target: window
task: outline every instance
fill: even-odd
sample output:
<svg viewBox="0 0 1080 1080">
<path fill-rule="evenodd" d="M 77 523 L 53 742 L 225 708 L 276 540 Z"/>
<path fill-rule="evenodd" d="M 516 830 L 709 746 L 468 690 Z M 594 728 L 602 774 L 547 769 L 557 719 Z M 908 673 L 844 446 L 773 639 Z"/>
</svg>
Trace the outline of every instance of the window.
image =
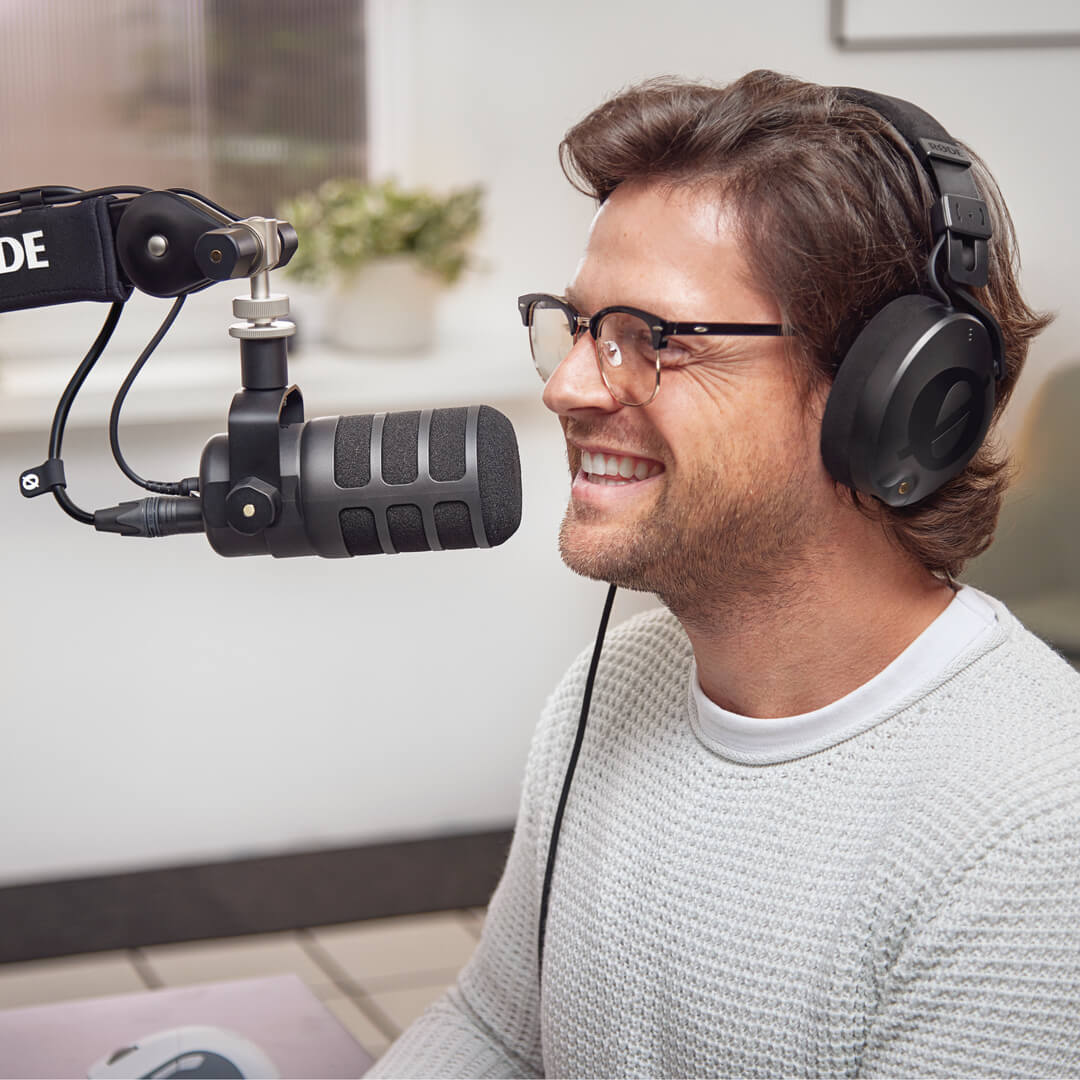
<svg viewBox="0 0 1080 1080">
<path fill-rule="evenodd" d="M 191 187 L 241 215 L 272 214 L 280 201 L 333 175 L 365 176 L 364 0 L 78 0 L 0 0 L 0 27 L 6 55 L 0 70 L 0 98 L 4 107 L 4 153 L 0 162 L 0 191 L 47 183 L 89 188 L 121 184 Z"/>
<path fill-rule="evenodd" d="M 241 216 L 274 214 L 281 200 L 333 176 L 367 176 L 369 168 L 369 28 L 391 43 L 379 65 L 400 66 L 400 12 L 386 10 L 406 0 L 0 0 L 0 38 L 4 43 L 4 61 L 0 66 L 0 102 L 4 111 L 0 192 L 36 185 L 182 187 L 196 190 Z M 71 368 L 71 355 L 82 355 L 106 315 L 101 304 L 72 304 L 63 309 L 45 308 L 0 315 L 0 362 L 11 384 L 15 369 L 32 372 L 56 356 L 57 370 L 48 375 L 58 394 Z M 167 349 L 228 351 L 235 345 L 224 332 L 231 319 L 228 290 L 213 289 L 192 296 L 167 339 Z M 127 367 L 164 316 L 167 303 L 135 293 L 99 368 Z M 378 118 L 397 100 L 382 90 L 375 120 L 381 130 L 393 126 Z M 293 315 L 299 325 L 307 315 L 294 304 Z M 294 294 L 294 287 L 280 280 L 275 286 Z"/>
</svg>

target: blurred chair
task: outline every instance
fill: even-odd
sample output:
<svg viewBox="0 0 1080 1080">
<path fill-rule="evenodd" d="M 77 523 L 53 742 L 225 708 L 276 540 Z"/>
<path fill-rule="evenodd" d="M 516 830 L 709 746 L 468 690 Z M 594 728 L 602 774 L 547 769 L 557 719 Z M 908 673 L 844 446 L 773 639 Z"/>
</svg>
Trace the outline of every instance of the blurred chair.
<svg viewBox="0 0 1080 1080">
<path fill-rule="evenodd" d="M 963 580 L 1001 599 L 1027 627 L 1080 667 L 1080 443 L 1080 361 L 1053 372 L 1040 389 L 1025 418 L 1015 453 L 1018 475 L 1005 499 L 994 544 L 965 569 Z"/>
</svg>

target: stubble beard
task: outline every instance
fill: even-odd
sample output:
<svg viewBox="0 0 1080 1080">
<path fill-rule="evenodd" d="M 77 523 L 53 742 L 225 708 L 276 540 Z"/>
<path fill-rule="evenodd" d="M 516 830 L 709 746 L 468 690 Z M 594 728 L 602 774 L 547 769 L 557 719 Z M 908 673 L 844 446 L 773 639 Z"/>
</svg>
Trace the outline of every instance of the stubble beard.
<svg viewBox="0 0 1080 1080">
<path fill-rule="evenodd" d="M 750 595 L 755 601 L 787 590 L 805 556 L 809 527 L 801 496 L 804 480 L 792 474 L 780 482 L 761 475 L 743 481 L 736 492 L 723 490 L 715 476 L 693 478 L 684 492 L 663 491 L 652 506 L 618 529 L 603 529 L 596 514 L 569 504 L 560 529 L 560 554 L 568 567 L 582 576 L 615 584 L 621 588 L 652 593 L 685 623 L 710 622 L 717 602 L 728 606 Z"/>
</svg>

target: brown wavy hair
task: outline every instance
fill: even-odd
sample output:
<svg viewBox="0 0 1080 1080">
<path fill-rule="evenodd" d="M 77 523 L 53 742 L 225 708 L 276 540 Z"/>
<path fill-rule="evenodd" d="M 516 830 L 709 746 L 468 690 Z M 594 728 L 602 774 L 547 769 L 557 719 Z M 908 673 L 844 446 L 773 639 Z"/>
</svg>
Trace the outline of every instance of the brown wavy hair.
<svg viewBox="0 0 1080 1080">
<path fill-rule="evenodd" d="M 759 69 L 721 88 L 669 78 L 649 80 L 608 100 L 568 131 L 559 149 L 562 168 L 573 185 L 602 203 L 622 182 L 654 182 L 716 195 L 730 203 L 754 284 L 777 300 L 785 326 L 799 346 L 793 351 L 808 390 L 830 383 L 840 361 L 864 324 L 888 302 L 906 293 L 925 291 L 927 258 L 932 241 L 930 214 L 935 198 L 930 179 L 898 132 L 877 112 L 842 98 L 836 90 Z M 851 490 L 851 498 L 863 512 L 879 521 L 892 539 L 935 574 L 951 579 L 991 542 L 1011 469 L 994 430 L 1024 364 L 1030 342 L 1052 319 L 1031 309 L 1020 294 L 1013 224 L 996 183 L 980 159 L 965 146 L 974 163 L 975 179 L 992 219 L 988 286 L 973 293 L 1001 324 L 1006 358 L 988 439 L 963 472 L 918 504 L 896 509 Z"/>
</svg>

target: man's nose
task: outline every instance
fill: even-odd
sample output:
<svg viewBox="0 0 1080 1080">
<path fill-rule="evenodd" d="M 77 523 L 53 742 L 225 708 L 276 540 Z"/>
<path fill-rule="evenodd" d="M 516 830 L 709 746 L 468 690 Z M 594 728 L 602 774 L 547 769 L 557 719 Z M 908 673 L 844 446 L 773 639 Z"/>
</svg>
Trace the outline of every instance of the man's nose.
<svg viewBox="0 0 1080 1080">
<path fill-rule="evenodd" d="M 581 333 L 570 352 L 559 365 L 546 383 L 543 394 L 544 404 L 554 413 L 564 415 L 584 410 L 615 411 L 622 407 L 611 394 L 602 378 L 598 367 L 594 342 L 587 331 Z"/>
</svg>

